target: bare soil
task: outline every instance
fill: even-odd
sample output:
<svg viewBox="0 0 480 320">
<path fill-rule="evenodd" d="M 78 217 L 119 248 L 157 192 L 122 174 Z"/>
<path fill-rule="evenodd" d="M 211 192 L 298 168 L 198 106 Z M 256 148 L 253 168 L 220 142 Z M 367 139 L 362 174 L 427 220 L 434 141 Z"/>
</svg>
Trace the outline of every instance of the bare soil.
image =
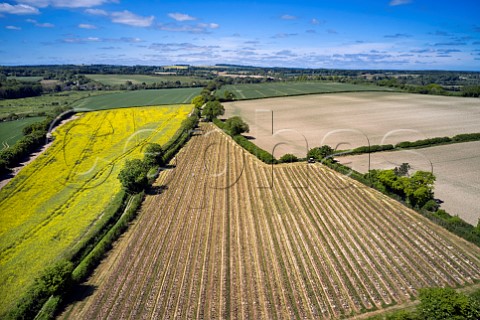
<svg viewBox="0 0 480 320">
<path fill-rule="evenodd" d="M 286 153 L 292 153 L 304 158 L 307 149 L 325 144 L 344 150 L 371 144 L 393 144 L 403 141 L 411 141 L 434 137 L 452 136 L 461 133 L 480 132 L 480 99 L 397 93 L 373 92 L 360 92 L 356 93 L 326 94 L 276 98 L 225 103 L 225 118 L 235 115 L 241 116 L 250 126 L 250 134 L 257 145 L 274 154 L 277 158 Z"/>
</svg>

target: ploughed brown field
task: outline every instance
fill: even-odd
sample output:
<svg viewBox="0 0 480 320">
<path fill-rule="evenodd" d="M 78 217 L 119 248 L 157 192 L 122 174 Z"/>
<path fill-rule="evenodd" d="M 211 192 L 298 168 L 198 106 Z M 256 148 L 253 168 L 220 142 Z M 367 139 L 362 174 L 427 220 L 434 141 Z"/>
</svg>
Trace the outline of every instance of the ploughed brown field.
<svg viewBox="0 0 480 320">
<path fill-rule="evenodd" d="M 319 164 L 265 165 L 246 152 L 223 133 L 208 125 L 202 125 L 203 134 L 194 136 L 176 158 L 176 166 L 162 173 L 157 182 L 157 192 L 147 196 L 139 217 L 86 284 L 94 289 L 88 295 L 66 310 L 61 317 L 80 319 L 132 319 L 153 318 L 157 319 L 186 318 L 193 319 L 236 318 L 240 319 L 339 318 L 407 302 L 417 294 L 419 288 L 431 286 L 467 286 L 480 279 L 480 249 L 438 227 L 411 210 L 379 193 L 326 168 Z"/>
<path fill-rule="evenodd" d="M 464 133 L 480 132 L 480 99 L 399 93 L 375 92 L 357 92 L 352 93 L 324 94 L 229 102 L 224 104 L 226 109 L 225 118 L 239 114 L 250 126 L 251 131 L 249 135 L 254 137 L 257 145 L 271 153 L 274 149 L 274 155 L 278 158 L 286 153 L 293 153 L 301 157 L 305 157 L 307 149 L 325 144 L 345 150 L 361 146 L 379 144 L 393 144 L 403 141 L 413 141 L 427 138 L 449 136 Z"/>
</svg>

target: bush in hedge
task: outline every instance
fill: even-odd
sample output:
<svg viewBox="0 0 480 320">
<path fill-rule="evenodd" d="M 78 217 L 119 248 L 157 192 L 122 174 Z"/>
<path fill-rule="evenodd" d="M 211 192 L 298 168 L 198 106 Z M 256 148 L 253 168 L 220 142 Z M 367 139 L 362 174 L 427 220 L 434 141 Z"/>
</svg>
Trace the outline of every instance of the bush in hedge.
<svg viewBox="0 0 480 320">
<path fill-rule="evenodd" d="M 297 162 L 299 158 L 292 154 L 285 154 L 278 160 L 283 163 L 288 163 Z"/>
<path fill-rule="evenodd" d="M 7 319 L 33 319 L 40 310 L 45 302 L 53 295 L 64 295 L 70 289 L 73 284 L 72 275 L 73 265 L 70 261 L 62 260 L 52 266 L 46 269 L 39 278 L 38 277 L 26 295 L 22 297 L 14 309 L 7 315 Z"/>
</svg>

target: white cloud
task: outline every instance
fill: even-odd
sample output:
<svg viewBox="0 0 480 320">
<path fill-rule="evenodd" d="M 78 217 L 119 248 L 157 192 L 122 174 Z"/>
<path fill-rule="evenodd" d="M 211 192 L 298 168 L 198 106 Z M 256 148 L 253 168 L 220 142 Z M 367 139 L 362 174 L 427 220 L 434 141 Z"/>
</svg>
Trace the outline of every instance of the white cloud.
<svg viewBox="0 0 480 320">
<path fill-rule="evenodd" d="M 212 46 L 198 45 L 191 43 L 153 43 L 149 48 L 153 50 L 165 52 L 188 51 L 209 51 L 213 49 L 217 49 L 221 47 L 217 46 Z"/>
<path fill-rule="evenodd" d="M 38 9 L 28 5 L 23 4 L 13 5 L 6 3 L 0 3 L 0 13 L 4 13 L 21 15 L 38 14 L 40 13 Z"/>
<path fill-rule="evenodd" d="M 9 25 L 9 26 L 4 27 L 9 30 L 21 30 L 21 28 L 19 27 Z"/>
<path fill-rule="evenodd" d="M 77 43 L 75 44 L 94 42 L 100 42 L 101 40 L 100 38 L 96 37 L 89 37 L 85 38 L 66 38 L 62 40 L 62 42 L 69 43 Z"/>
<path fill-rule="evenodd" d="M 204 23 L 200 23 L 199 22 L 198 27 L 203 28 L 216 29 L 220 27 L 219 24 L 213 23 L 207 23 L 209 24 Z"/>
<path fill-rule="evenodd" d="M 33 24 L 38 27 L 45 28 L 53 28 L 54 26 L 53 24 L 49 23 L 40 23 L 37 21 L 33 19 L 27 19 L 26 21 Z"/>
<path fill-rule="evenodd" d="M 96 29 L 98 28 L 94 25 L 88 24 L 79 24 L 78 27 L 82 29 Z"/>
<path fill-rule="evenodd" d="M 395 6 L 407 4 L 412 2 L 412 0 L 391 0 L 389 4 L 391 6 Z"/>
<path fill-rule="evenodd" d="M 85 12 L 92 15 L 103 16 L 108 17 L 112 22 L 131 26 L 140 27 L 146 27 L 151 26 L 154 20 L 154 16 L 144 17 L 135 14 L 127 10 L 114 12 L 108 12 L 104 10 L 98 9 L 86 9 Z"/>
<path fill-rule="evenodd" d="M 105 10 L 97 9 L 86 9 L 85 12 L 92 15 L 104 16 L 108 16 L 109 15 Z"/>
<path fill-rule="evenodd" d="M 292 15 L 284 14 L 286 15 L 282 15 L 280 18 L 283 20 L 293 20 L 297 19 L 297 17 Z"/>
<path fill-rule="evenodd" d="M 112 12 L 110 15 L 112 22 L 117 23 L 133 26 L 140 27 L 147 27 L 152 25 L 154 18 L 154 16 L 145 17 L 139 16 L 129 11 L 125 10 L 124 11 L 118 12 Z"/>
<path fill-rule="evenodd" d="M 272 38 L 277 39 L 282 39 L 291 37 L 299 35 L 296 33 L 277 33 L 276 35 L 272 36 Z"/>
<path fill-rule="evenodd" d="M 135 38 L 129 37 L 115 38 L 111 38 L 89 37 L 83 38 L 77 37 L 69 37 L 71 38 L 66 38 L 59 40 L 61 42 L 71 44 L 76 44 L 95 43 L 99 42 L 104 43 L 127 43 L 131 44 L 144 42 L 145 41 L 141 39 L 136 37 Z"/>
<path fill-rule="evenodd" d="M 177 13 L 169 13 L 168 16 L 173 19 L 180 22 L 185 21 L 189 21 L 196 20 L 196 18 L 191 16 L 187 14 Z"/>
<path fill-rule="evenodd" d="M 199 23 L 195 25 L 189 25 L 173 23 L 168 23 L 170 24 L 159 24 L 157 27 L 159 30 L 173 32 L 185 32 L 197 34 L 205 33 L 209 33 L 211 28 L 212 29 L 216 29 L 220 27 L 220 25 L 215 23 Z"/>
<path fill-rule="evenodd" d="M 33 6 L 39 8 L 50 6 L 55 7 L 75 8 L 92 7 L 101 5 L 105 3 L 113 2 L 117 3 L 117 0 L 21 0 L 17 2 L 19 2 Z"/>
</svg>

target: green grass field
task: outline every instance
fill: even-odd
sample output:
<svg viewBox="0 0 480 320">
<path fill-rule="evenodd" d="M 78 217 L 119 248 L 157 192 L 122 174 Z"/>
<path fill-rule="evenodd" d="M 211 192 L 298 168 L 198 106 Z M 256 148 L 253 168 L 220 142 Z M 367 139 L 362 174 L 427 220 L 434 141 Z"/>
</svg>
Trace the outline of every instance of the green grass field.
<svg viewBox="0 0 480 320">
<path fill-rule="evenodd" d="M 169 75 L 161 75 L 157 76 L 151 75 L 135 75 L 113 74 L 91 74 L 86 75 L 86 77 L 101 83 L 105 85 L 118 85 L 125 84 L 126 81 L 130 81 L 134 84 L 139 84 L 144 83 L 148 84 L 172 81 L 190 82 L 196 80 L 194 77 Z"/>
<path fill-rule="evenodd" d="M 181 88 L 177 89 L 142 90 L 136 91 L 127 91 L 98 96 L 90 97 L 80 100 L 73 104 L 74 109 L 77 111 L 86 111 L 119 108 L 138 106 L 159 105 L 190 103 L 191 99 L 201 92 L 202 88 Z"/>
<path fill-rule="evenodd" d="M 217 92 L 217 96 L 224 97 L 224 92 L 227 90 L 234 93 L 237 100 L 257 99 L 262 98 L 310 94 L 343 92 L 366 91 L 392 91 L 392 89 L 388 88 L 371 85 L 359 85 L 339 83 L 321 82 L 293 82 L 271 83 L 249 84 L 228 85 L 223 87 Z"/>
<path fill-rule="evenodd" d="M 0 122 L 0 140 L 1 144 L 0 149 L 1 150 L 8 148 L 14 145 L 17 141 L 23 137 L 22 129 L 28 125 L 37 122 L 39 122 L 45 119 L 45 117 L 30 117 L 28 118 L 11 121 Z"/>
<path fill-rule="evenodd" d="M 56 108 L 59 107 L 68 107 L 77 100 L 96 95 L 106 94 L 112 92 L 98 91 L 72 91 L 68 92 L 64 92 L 53 94 L 48 94 L 36 97 L 23 98 L 19 99 L 12 99 L 0 100 L 0 118 L 5 117 L 12 113 L 22 116 L 29 114 L 32 115 L 37 115 L 43 112 L 48 114 Z"/>
<path fill-rule="evenodd" d="M 43 77 L 39 76 L 9 76 L 8 79 L 15 79 L 19 81 L 30 82 L 37 82 L 43 79 Z"/>
</svg>

